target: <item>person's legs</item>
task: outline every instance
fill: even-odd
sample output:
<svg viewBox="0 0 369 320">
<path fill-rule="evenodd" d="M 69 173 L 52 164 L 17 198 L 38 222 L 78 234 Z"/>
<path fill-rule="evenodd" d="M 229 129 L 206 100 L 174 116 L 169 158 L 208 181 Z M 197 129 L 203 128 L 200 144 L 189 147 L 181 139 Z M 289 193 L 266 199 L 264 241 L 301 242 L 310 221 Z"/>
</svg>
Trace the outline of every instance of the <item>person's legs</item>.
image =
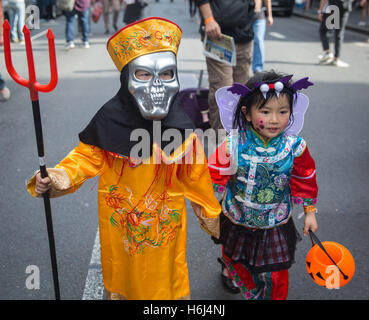
<svg viewBox="0 0 369 320">
<path fill-rule="evenodd" d="M 10 29 L 10 38 L 12 42 L 18 40 L 17 31 L 16 17 L 17 15 L 17 9 L 13 4 L 9 4 L 8 6 L 8 10 Z"/>
<path fill-rule="evenodd" d="M 116 32 L 118 29 L 117 23 L 118 21 L 120 9 L 121 5 L 120 0 L 113 0 L 113 27 Z"/>
<path fill-rule="evenodd" d="M 64 12 L 66 19 L 66 27 L 65 31 L 66 37 L 66 42 L 69 43 L 73 43 L 74 39 L 74 20 L 76 12 L 75 10 L 71 11 L 66 11 Z"/>
<path fill-rule="evenodd" d="M 323 18 L 320 25 L 319 32 L 321 42 L 323 49 L 325 52 L 329 51 L 329 43 L 327 35 L 328 30 L 326 26 L 326 21 L 329 16 L 329 14 L 323 13 Z"/>
<path fill-rule="evenodd" d="M 330 47 L 328 37 L 327 38 L 328 29 L 326 23 L 327 19 L 329 16 L 329 14 L 323 13 L 323 17 L 321 23 L 320 22 L 319 33 L 321 42 L 323 49 L 323 54 L 319 55 L 318 57 L 320 61 L 318 62 L 323 63 L 330 63 L 333 59 L 333 55 L 330 51 Z"/>
<path fill-rule="evenodd" d="M 254 21 L 253 26 L 254 35 L 253 52 L 252 65 L 252 69 L 254 73 L 261 71 L 263 71 L 264 67 L 264 41 L 266 26 L 266 19 L 258 19 Z"/>
<path fill-rule="evenodd" d="M 340 29 L 335 29 L 335 53 L 334 55 L 336 60 L 340 57 L 342 45 L 344 40 L 344 36 L 345 30 L 349 15 L 349 12 L 347 11 L 340 16 Z"/>
<path fill-rule="evenodd" d="M 19 39 L 20 41 L 24 41 L 23 29 L 25 20 L 25 3 L 23 2 L 17 4 L 18 8 L 18 24 L 17 22 L 18 27 L 18 31 Z"/>
<path fill-rule="evenodd" d="M 4 89 L 5 85 L 5 82 L 3 78 L 2 77 L 1 72 L 0 74 L 0 90 Z"/>
<path fill-rule="evenodd" d="M 233 73 L 232 80 L 231 78 L 232 83 L 237 82 L 243 84 L 244 84 L 249 80 L 250 74 L 251 60 L 252 62 L 253 41 L 249 41 L 251 42 L 240 44 L 236 44 L 237 60 L 237 65 L 232 69 Z"/>
<path fill-rule="evenodd" d="M 366 24 L 367 17 L 369 13 L 369 1 L 366 1 L 363 6 L 362 8 L 361 17 L 361 21 L 359 21 L 359 25 L 361 26 L 365 26 Z"/>
<path fill-rule="evenodd" d="M 215 98 L 215 94 L 216 90 L 224 86 L 229 86 L 233 84 L 232 73 L 232 67 L 228 66 L 223 63 L 210 58 L 206 56 L 207 72 L 208 70 L 209 88 L 208 100 L 209 106 L 209 120 L 211 128 L 217 130 L 223 128 L 220 119 L 218 107 Z"/>
<path fill-rule="evenodd" d="M 105 34 L 106 34 L 110 33 L 109 22 L 109 17 L 111 4 L 110 1 L 112 0 L 103 0 L 103 12 L 104 20 L 105 30 Z"/>
<path fill-rule="evenodd" d="M 271 272 L 272 289 L 271 292 L 271 300 L 286 300 L 288 295 L 289 283 L 289 275 L 288 268 L 284 270 Z"/>
<path fill-rule="evenodd" d="M 6 101 L 10 99 L 11 94 L 10 90 L 6 87 L 6 84 L 0 72 L 0 101 Z"/>
<path fill-rule="evenodd" d="M 88 43 L 89 39 L 89 25 L 88 21 L 89 11 L 87 8 L 85 11 L 77 11 L 79 21 L 80 21 L 82 29 L 82 39 L 83 43 Z"/>
</svg>

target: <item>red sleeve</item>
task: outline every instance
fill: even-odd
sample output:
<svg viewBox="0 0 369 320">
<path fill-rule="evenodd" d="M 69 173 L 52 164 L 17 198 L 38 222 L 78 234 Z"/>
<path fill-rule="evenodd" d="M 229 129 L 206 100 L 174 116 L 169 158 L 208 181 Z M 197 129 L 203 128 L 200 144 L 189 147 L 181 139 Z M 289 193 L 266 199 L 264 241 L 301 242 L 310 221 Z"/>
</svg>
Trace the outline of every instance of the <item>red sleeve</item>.
<svg viewBox="0 0 369 320">
<path fill-rule="evenodd" d="M 230 162 L 231 164 L 230 158 L 226 151 L 226 141 L 221 144 L 213 154 L 209 156 L 208 162 L 208 166 L 213 184 L 223 186 L 225 186 L 228 181 L 230 177 L 229 168 L 230 170 Z"/>
<path fill-rule="evenodd" d="M 315 163 L 309 152 L 308 148 L 306 147 L 302 154 L 294 159 L 293 169 L 290 182 L 291 197 L 295 203 L 306 205 L 314 205 L 317 200 L 318 188 L 316 180 L 316 174 Z"/>
</svg>

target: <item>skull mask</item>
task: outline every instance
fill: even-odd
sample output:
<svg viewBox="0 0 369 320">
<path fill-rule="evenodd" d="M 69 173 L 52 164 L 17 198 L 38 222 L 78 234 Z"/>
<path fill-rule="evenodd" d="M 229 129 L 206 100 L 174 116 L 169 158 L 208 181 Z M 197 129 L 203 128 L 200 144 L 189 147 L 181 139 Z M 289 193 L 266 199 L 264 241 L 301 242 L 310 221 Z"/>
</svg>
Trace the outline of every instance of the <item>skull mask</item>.
<svg viewBox="0 0 369 320">
<path fill-rule="evenodd" d="M 174 99 L 179 90 L 179 84 L 177 76 L 177 68 L 176 57 L 174 53 L 166 51 L 162 52 L 153 53 L 141 56 L 131 61 L 128 66 L 129 70 L 128 89 L 136 101 L 142 117 L 148 120 L 159 120 L 165 118 Z"/>
</svg>

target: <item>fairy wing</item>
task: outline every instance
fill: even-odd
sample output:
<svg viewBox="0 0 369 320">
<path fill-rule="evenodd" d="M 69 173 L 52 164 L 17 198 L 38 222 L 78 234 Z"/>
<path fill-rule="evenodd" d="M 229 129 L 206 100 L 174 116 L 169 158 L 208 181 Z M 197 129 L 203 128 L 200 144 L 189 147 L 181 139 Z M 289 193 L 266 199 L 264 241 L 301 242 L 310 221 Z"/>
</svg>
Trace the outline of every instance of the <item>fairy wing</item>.
<svg viewBox="0 0 369 320">
<path fill-rule="evenodd" d="M 234 86 L 227 86 L 221 88 L 216 91 L 215 96 L 216 102 L 218 106 L 221 122 L 225 130 L 229 133 L 231 129 L 233 129 L 234 116 L 236 108 L 240 99 L 241 95 L 238 93 L 232 93 L 232 90 L 228 90 Z"/>
<path fill-rule="evenodd" d="M 301 93 L 295 93 L 296 96 L 294 100 L 293 107 L 293 115 L 291 118 L 286 130 L 287 133 L 293 135 L 298 135 L 302 129 L 303 127 L 304 121 L 304 117 L 309 105 L 309 99 L 305 94 Z"/>
</svg>

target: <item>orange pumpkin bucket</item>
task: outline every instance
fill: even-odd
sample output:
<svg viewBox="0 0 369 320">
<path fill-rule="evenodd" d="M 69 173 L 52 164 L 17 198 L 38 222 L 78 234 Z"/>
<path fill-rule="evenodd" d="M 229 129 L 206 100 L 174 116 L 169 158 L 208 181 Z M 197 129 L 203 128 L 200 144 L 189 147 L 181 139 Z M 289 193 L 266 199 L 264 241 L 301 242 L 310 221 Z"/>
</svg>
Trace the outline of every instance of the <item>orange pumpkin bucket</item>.
<svg viewBox="0 0 369 320">
<path fill-rule="evenodd" d="M 339 243 L 330 241 L 320 242 L 318 238 L 311 231 L 310 233 L 311 237 L 317 242 L 310 250 L 306 258 L 306 264 L 307 272 L 314 282 L 321 286 L 329 288 L 340 288 L 347 284 L 353 277 L 355 270 L 355 262 L 349 250 Z"/>
</svg>

